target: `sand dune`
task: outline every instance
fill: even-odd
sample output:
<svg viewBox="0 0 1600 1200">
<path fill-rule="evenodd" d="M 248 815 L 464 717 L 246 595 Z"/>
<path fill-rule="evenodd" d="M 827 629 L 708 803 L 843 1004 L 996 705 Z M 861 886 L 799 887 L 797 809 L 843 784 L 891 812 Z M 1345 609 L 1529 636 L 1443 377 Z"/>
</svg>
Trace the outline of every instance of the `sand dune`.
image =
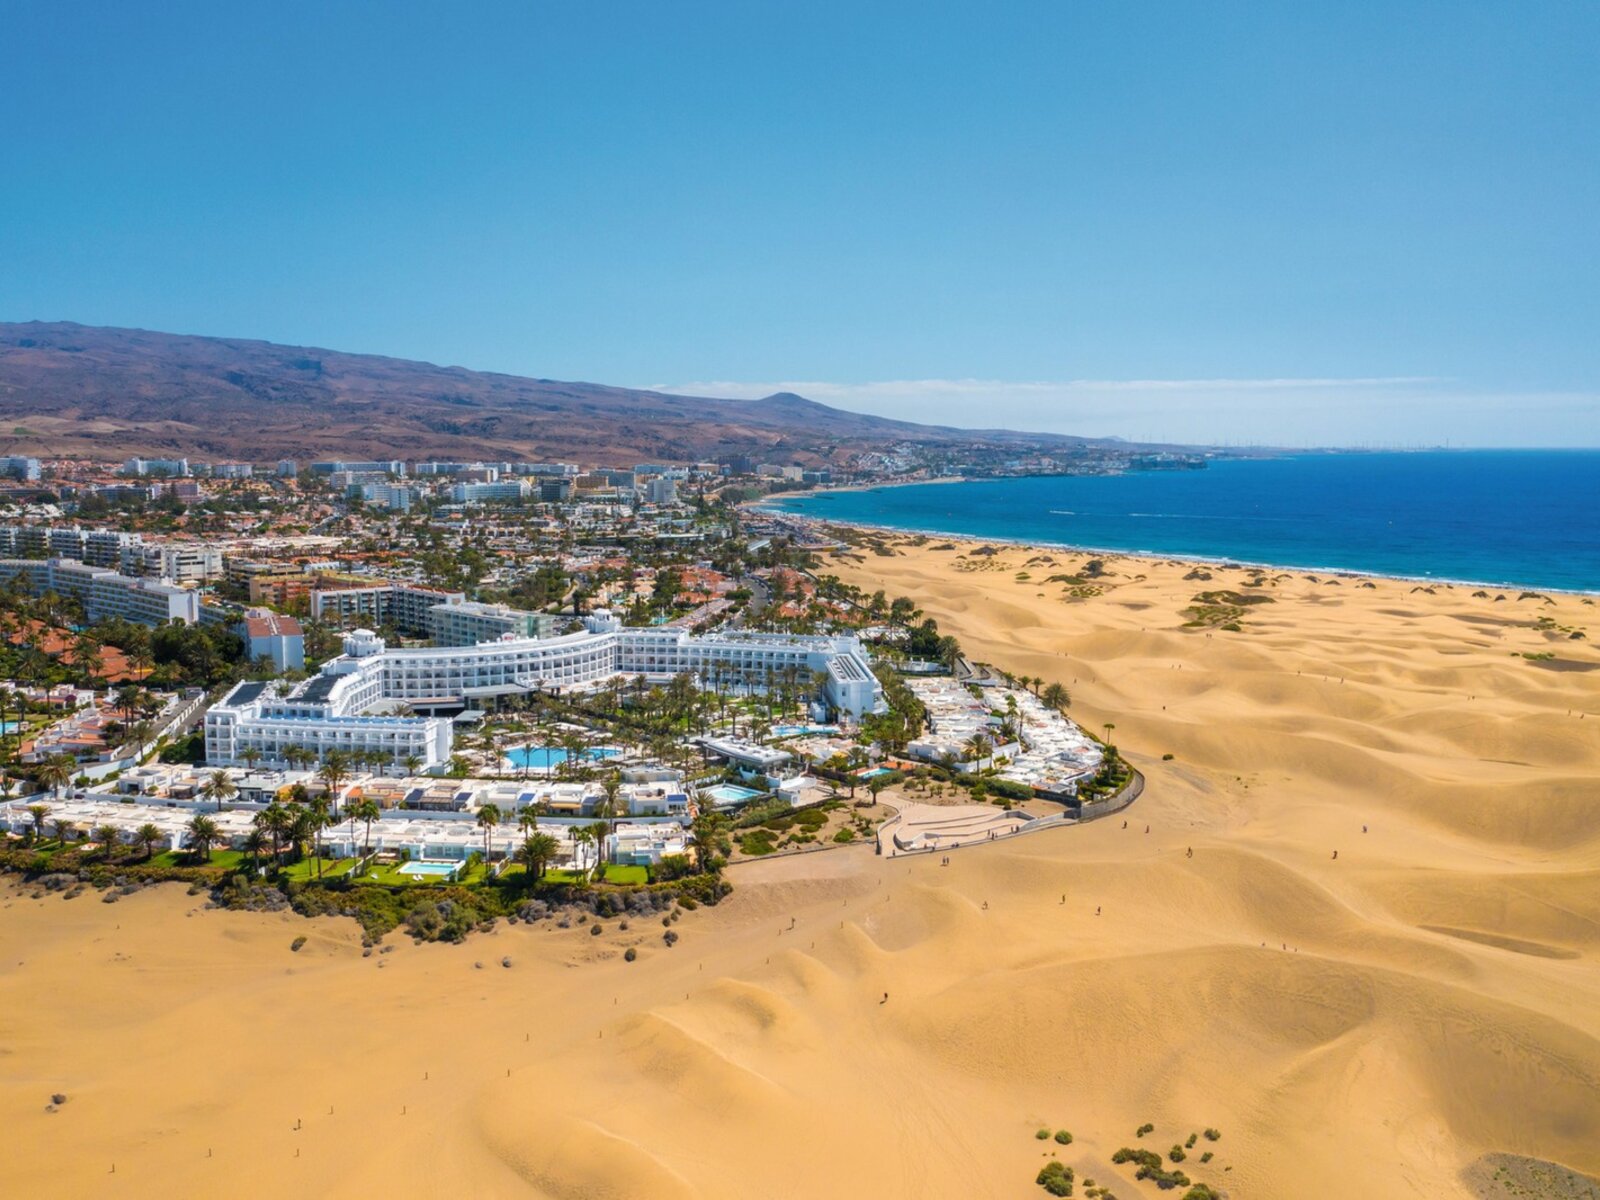
<svg viewBox="0 0 1600 1200">
<path fill-rule="evenodd" d="M 368 1195 L 375 1189 L 528 1197 L 1025 1197 L 1050 1153 L 1126 1197 L 1161 1194 L 1109 1160 L 1122 1144 L 1165 1149 L 1210 1126 L 1183 1169 L 1233 1196 L 1476 1197 L 1493 1172 L 1465 1173 L 1485 1155 L 1520 1155 L 1600 1176 L 1600 672 L 1588 636 L 1597 608 L 1580 597 L 1498 601 L 1468 588 L 1271 573 L 1235 631 L 1185 626 L 1200 590 L 1245 589 L 1250 572 L 1108 557 L 1097 595 L 1073 597 L 1045 572 L 1077 573 L 1085 557 L 1060 550 L 1016 580 L 1032 552 L 1009 548 L 984 561 L 902 543 L 902 553 L 832 567 L 851 582 L 913 596 L 978 658 L 1066 684 L 1086 726 L 1107 724 L 1150 782 L 1129 816 L 937 856 L 883 861 L 861 847 L 738 867 L 730 900 L 686 916 L 671 950 L 656 929 L 504 927 L 459 947 L 411 946 L 363 959 L 350 924 L 203 911 L 179 889 L 153 889 L 113 905 L 0 890 L 0 1116 L 8 1130 L 7 1195 Z M 1039 1126 L 1072 1130 L 1071 1146 L 1034 1140 Z"/>
</svg>

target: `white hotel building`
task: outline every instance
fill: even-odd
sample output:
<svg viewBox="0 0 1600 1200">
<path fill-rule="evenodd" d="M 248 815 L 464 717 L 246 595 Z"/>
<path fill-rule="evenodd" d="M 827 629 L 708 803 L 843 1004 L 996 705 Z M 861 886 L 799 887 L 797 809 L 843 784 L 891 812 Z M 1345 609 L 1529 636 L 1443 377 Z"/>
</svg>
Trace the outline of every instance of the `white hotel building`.
<svg viewBox="0 0 1600 1200">
<path fill-rule="evenodd" d="M 379 703 L 399 701 L 417 710 L 461 708 L 494 697 L 535 691 L 593 687 L 617 676 L 665 678 L 687 671 L 718 687 L 733 684 L 759 689 L 792 668 L 803 685 L 817 678 L 823 698 L 840 711 L 855 717 L 884 710 L 883 693 L 857 639 L 745 633 L 693 635 L 682 629 L 624 628 L 604 610 L 586 618 L 587 631 L 553 638 L 511 638 L 468 646 L 392 649 L 369 630 L 356 630 L 344 638 L 344 654 L 324 665 L 321 673 L 281 698 L 255 685 L 242 684 L 206 714 L 206 758 L 217 766 L 237 762 L 244 747 L 255 746 L 270 763 L 291 743 L 311 749 L 377 749 L 398 759 L 415 752 L 430 767 L 449 758 L 450 722 L 438 717 L 365 717 L 360 715 Z"/>
</svg>

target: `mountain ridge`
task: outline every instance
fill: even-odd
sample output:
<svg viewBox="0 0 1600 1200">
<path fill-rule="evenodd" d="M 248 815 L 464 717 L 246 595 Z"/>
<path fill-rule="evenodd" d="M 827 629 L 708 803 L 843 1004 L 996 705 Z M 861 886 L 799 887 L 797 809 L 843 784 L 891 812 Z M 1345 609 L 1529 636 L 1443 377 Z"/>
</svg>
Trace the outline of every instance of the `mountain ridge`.
<svg viewBox="0 0 1600 1200">
<path fill-rule="evenodd" d="M 117 459 L 134 454 L 270 460 L 281 457 L 376 457 L 557 458 L 593 463 L 631 458 L 687 460 L 754 454 L 819 465 L 896 443 L 1027 451 L 1129 443 L 1064 435 L 926 425 L 838 409 L 787 391 L 756 400 L 687 396 L 587 382 L 526 377 L 391 357 L 268 342 L 62 322 L 0 323 L 0 453 Z"/>
</svg>

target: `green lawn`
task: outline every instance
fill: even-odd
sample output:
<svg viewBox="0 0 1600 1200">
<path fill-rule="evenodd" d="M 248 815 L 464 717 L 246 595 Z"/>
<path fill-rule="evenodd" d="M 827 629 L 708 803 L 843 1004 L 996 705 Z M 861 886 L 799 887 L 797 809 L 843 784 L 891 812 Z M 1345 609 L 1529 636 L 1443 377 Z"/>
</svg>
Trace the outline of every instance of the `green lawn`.
<svg viewBox="0 0 1600 1200">
<path fill-rule="evenodd" d="M 165 867 L 183 867 L 206 866 L 230 869 L 244 869 L 248 864 L 249 856 L 241 851 L 213 849 L 209 860 L 194 857 L 188 851 L 169 851 L 155 855 L 148 861 L 149 865 Z M 128 865 L 133 865 L 146 861 L 141 858 L 136 858 Z"/>
<path fill-rule="evenodd" d="M 605 882 L 617 885 L 645 885 L 648 881 L 648 872 L 646 867 L 611 864 L 606 867 Z M 548 884 L 572 884 L 580 881 L 577 873 L 566 869 L 550 868 L 545 873 L 541 882 Z M 500 877 L 501 881 L 521 883 L 526 874 L 526 868 L 521 864 L 514 864 L 503 872 Z"/>
<path fill-rule="evenodd" d="M 298 862 L 289 864 L 282 869 L 281 875 L 288 880 L 314 880 L 318 878 L 316 859 L 309 857 Z M 325 881 L 339 878 L 347 874 L 355 865 L 357 860 L 353 858 L 334 859 L 322 858 L 321 878 Z"/>
</svg>

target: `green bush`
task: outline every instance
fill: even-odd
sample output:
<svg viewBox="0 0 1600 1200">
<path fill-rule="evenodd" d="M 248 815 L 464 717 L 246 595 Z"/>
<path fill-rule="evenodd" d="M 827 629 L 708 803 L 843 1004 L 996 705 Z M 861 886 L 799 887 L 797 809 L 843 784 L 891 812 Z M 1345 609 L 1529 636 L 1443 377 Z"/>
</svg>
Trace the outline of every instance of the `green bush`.
<svg viewBox="0 0 1600 1200">
<path fill-rule="evenodd" d="M 1064 1145 L 1070 1145 L 1073 1141 L 1073 1135 L 1065 1129 L 1055 1131 L 1054 1140 L 1058 1143 Z"/>
<path fill-rule="evenodd" d="M 992 794 L 1013 800 L 1025 801 L 1033 798 L 1033 789 L 1027 785 L 1004 779 L 992 779 L 987 781 L 987 791 Z"/>
<path fill-rule="evenodd" d="M 1186 1160 L 1186 1153 L 1184 1147 L 1175 1143 L 1168 1152 L 1169 1159 L 1174 1163 L 1178 1163 Z"/>
<path fill-rule="evenodd" d="M 1222 1200 L 1220 1193 L 1203 1183 L 1196 1183 L 1183 1195 L 1183 1200 Z"/>
<path fill-rule="evenodd" d="M 1045 1165 L 1036 1176 L 1036 1183 L 1048 1193 L 1054 1196 L 1068 1197 L 1072 1195 L 1074 1176 L 1073 1169 L 1057 1161 L 1053 1161 Z"/>
<path fill-rule="evenodd" d="M 1113 1154 L 1112 1161 L 1117 1164 L 1134 1163 L 1154 1169 L 1160 1169 L 1162 1165 L 1160 1156 L 1156 1152 L 1140 1148 L 1122 1147 Z"/>
<path fill-rule="evenodd" d="M 308 939 L 306 935 L 300 935 L 293 939 L 290 946 L 291 952 L 298 952 L 307 943 Z"/>
<path fill-rule="evenodd" d="M 1222 1135 L 1218 1129 L 1208 1127 L 1204 1132 L 1204 1137 L 1208 1140 L 1214 1142 L 1220 1140 Z"/>
<path fill-rule="evenodd" d="M 1188 1176 L 1179 1170 L 1168 1171 L 1160 1167 L 1141 1165 L 1136 1173 L 1136 1178 L 1150 1180 L 1163 1190 L 1186 1186 L 1191 1182 Z"/>
<path fill-rule="evenodd" d="M 1036 1131 L 1035 1137 L 1039 1140 L 1048 1140 L 1051 1135 L 1051 1131 L 1046 1128 L 1041 1128 Z"/>
<path fill-rule="evenodd" d="M 1212 1151 L 1206 1151 L 1201 1156 L 1199 1160 L 1202 1163 L 1208 1163 L 1213 1159 L 1214 1155 Z"/>
<path fill-rule="evenodd" d="M 1147 1123 L 1140 1126 L 1136 1131 L 1136 1137 L 1141 1138 L 1154 1130 L 1154 1124 Z"/>
</svg>

